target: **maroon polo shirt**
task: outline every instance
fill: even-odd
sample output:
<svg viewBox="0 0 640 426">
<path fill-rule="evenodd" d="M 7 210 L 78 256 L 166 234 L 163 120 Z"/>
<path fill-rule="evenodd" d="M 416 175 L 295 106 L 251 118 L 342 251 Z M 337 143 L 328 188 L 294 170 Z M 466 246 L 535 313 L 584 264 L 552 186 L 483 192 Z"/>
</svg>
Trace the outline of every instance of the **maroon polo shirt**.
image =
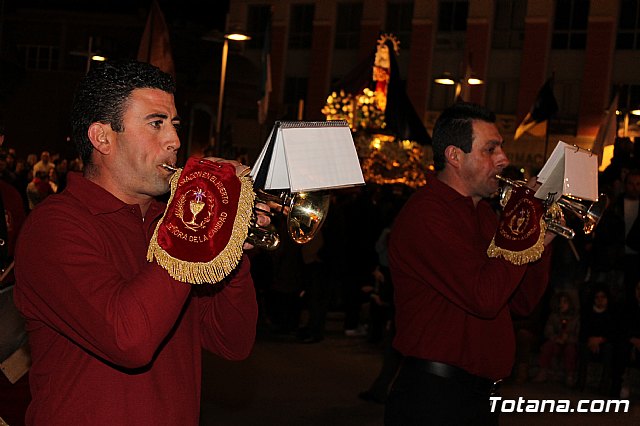
<svg viewBox="0 0 640 426">
<path fill-rule="evenodd" d="M 404 355 L 450 364 L 482 377 L 496 379 L 508 377 L 514 360 L 515 346 L 510 310 L 525 315 L 535 307 L 546 288 L 550 263 L 550 250 L 546 249 L 540 261 L 518 267 L 505 260 L 487 257 L 486 251 L 497 227 L 498 219 L 488 202 L 482 200 L 475 207 L 471 198 L 463 196 L 430 174 L 425 187 L 416 192 L 406 204 L 396 219 L 390 235 L 389 257 L 395 295 L 397 330 L 394 345 Z"/>
<path fill-rule="evenodd" d="M 62 194 L 49 197 L 29 215 L 18 240 L 16 255 L 16 304 L 26 318 L 33 360 L 30 378 L 33 399 L 27 414 L 27 424 L 68 425 L 197 425 L 199 416 L 202 347 L 229 359 L 241 359 L 247 357 L 254 343 L 257 314 L 256 300 L 247 258 L 243 260 L 231 279 L 215 285 L 224 287 L 221 291 L 195 296 L 190 285 L 173 280 L 160 266 L 146 261 L 147 246 L 157 221 L 164 211 L 164 204 L 153 202 L 143 219 L 139 206 L 125 204 L 97 185 L 77 174 L 69 174 L 67 189 Z"/>
</svg>

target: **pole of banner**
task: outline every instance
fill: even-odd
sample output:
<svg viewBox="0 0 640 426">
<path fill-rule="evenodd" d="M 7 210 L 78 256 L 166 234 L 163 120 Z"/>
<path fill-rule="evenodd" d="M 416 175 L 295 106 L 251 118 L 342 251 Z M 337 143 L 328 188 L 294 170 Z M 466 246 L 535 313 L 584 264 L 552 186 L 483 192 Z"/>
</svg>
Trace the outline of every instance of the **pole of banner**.
<svg viewBox="0 0 640 426">
<path fill-rule="evenodd" d="M 543 157 L 545 163 L 547 159 L 548 146 L 549 144 L 550 128 L 551 118 L 550 116 L 547 120 L 545 134 L 545 139 L 544 155 Z"/>
<path fill-rule="evenodd" d="M 223 44 L 222 59 L 219 86 L 218 106 L 217 113 L 215 136 L 215 144 L 214 148 L 216 156 L 220 156 L 222 149 L 222 125 L 221 127 L 224 101 L 224 91 L 225 85 L 228 50 L 228 38 L 225 36 Z"/>
</svg>

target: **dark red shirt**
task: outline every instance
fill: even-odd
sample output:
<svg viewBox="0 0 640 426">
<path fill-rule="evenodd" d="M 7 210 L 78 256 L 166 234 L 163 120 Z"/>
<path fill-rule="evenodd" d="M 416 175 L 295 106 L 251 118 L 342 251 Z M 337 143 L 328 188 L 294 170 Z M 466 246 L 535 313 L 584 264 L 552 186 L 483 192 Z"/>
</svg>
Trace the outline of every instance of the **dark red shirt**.
<svg viewBox="0 0 640 426">
<path fill-rule="evenodd" d="M 522 315 L 529 313 L 539 301 L 546 287 L 550 262 L 550 250 L 546 249 L 542 259 L 529 265 L 517 266 L 505 260 L 487 257 L 486 251 L 497 227 L 498 219 L 488 202 L 482 200 L 475 207 L 471 198 L 463 196 L 433 176 L 429 175 L 426 186 L 412 196 L 399 214 L 391 231 L 389 253 L 395 295 L 397 330 L 394 345 L 404 355 L 455 365 L 473 374 L 492 379 L 504 378 L 509 375 L 514 360 L 515 346 L 510 310 Z"/>
<path fill-rule="evenodd" d="M 143 219 L 139 206 L 125 204 L 99 186 L 76 174 L 70 174 L 67 188 L 62 194 L 49 197 L 30 214 L 19 237 L 16 254 L 16 304 L 26 318 L 33 360 L 30 378 L 33 399 L 27 414 L 27 425 L 198 425 L 201 382 L 201 347 L 229 359 L 242 359 L 248 356 L 254 342 L 257 311 L 254 287 L 249 272 L 249 262 L 245 257 L 231 279 L 214 286 L 222 291 L 196 296 L 190 285 L 173 280 L 163 268 L 146 261 L 148 242 L 164 209 L 164 204 L 153 202 Z"/>
</svg>

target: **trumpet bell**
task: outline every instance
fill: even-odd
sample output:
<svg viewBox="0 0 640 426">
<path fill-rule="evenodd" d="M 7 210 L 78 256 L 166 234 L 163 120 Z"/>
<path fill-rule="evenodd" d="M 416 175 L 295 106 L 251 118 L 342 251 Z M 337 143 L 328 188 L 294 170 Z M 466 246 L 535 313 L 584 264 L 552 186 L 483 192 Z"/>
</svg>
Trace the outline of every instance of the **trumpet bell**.
<svg viewBox="0 0 640 426">
<path fill-rule="evenodd" d="M 273 208 L 271 214 L 281 213 L 287 216 L 287 233 L 292 240 L 299 244 L 304 244 L 312 240 L 323 224 L 330 206 L 330 193 L 325 191 L 292 193 L 283 192 L 278 195 L 266 192 L 262 190 L 256 190 L 257 202 L 267 203 L 278 207 Z M 257 226 L 255 217 L 250 226 L 247 241 L 255 246 L 268 250 L 276 250 L 282 241 L 274 225 L 267 228 Z"/>
<path fill-rule="evenodd" d="M 590 205 L 584 204 L 581 200 L 563 197 L 560 198 L 557 202 L 562 208 L 570 211 L 581 219 L 583 223 L 583 232 L 586 234 L 591 234 L 599 222 L 607 206 L 608 199 L 605 194 L 600 194 L 597 201 L 593 201 Z"/>
<path fill-rule="evenodd" d="M 322 225 L 327 215 L 330 203 L 330 194 L 320 190 L 319 192 L 297 193 L 292 200 L 289 213 L 288 212 L 287 227 L 288 233 L 292 240 L 300 244 L 306 243 L 313 239 L 315 235 Z"/>
</svg>

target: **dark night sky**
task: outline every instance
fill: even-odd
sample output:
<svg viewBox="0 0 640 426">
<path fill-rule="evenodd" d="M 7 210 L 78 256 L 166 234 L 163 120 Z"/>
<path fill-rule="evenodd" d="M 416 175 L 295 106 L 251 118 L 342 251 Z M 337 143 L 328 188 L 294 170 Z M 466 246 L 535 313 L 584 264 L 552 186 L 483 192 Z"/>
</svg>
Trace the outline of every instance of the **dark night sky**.
<svg viewBox="0 0 640 426">
<path fill-rule="evenodd" d="M 0 3 L 4 4 L 5 12 L 10 12 L 18 8 L 32 8 L 56 10 L 73 10 L 99 12 L 113 12 L 136 13 L 141 10 L 148 10 L 151 0 L 109 0 L 105 1 L 85 0 L 0 0 Z M 228 8 L 229 0 L 157 0 L 168 21 L 179 20 L 186 20 L 198 23 L 208 28 L 223 30 Z"/>
</svg>

